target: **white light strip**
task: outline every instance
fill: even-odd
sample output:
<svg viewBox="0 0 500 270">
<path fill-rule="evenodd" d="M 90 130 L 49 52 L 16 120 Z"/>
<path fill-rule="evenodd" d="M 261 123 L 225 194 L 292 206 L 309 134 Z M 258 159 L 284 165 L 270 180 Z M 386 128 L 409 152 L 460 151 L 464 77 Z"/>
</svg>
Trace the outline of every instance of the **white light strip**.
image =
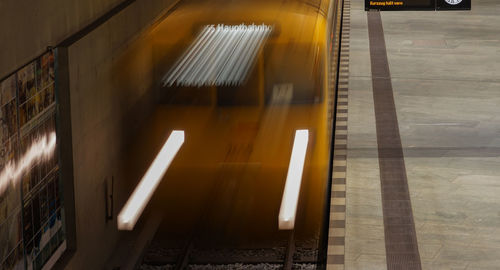
<svg viewBox="0 0 500 270">
<path fill-rule="evenodd" d="M 184 142 L 184 131 L 174 130 L 169 137 L 162 148 L 130 197 L 121 211 L 118 216 L 118 229 L 123 230 L 132 230 L 143 211 L 146 205 L 149 201 L 161 180 L 175 156 Z"/>
<path fill-rule="evenodd" d="M 0 197 L 10 184 L 14 186 L 18 184 L 23 174 L 29 170 L 36 163 L 43 160 L 47 160 L 53 156 L 56 145 L 56 132 L 52 132 L 47 135 L 44 135 L 34 140 L 29 148 L 20 159 L 16 162 L 8 162 L 0 173 Z"/>
<path fill-rule="evenodd" d="M 296 130 L 295 135 L 292 152 L 289 165 L 288 172 L 282 199 L 279 216 L 279 230 L 290 230 L 294 228 L 297 207 L 301 184 L 304 165 L 308 142 L 309 133 L 308 130 Z"/>
<path fill-rule="evenodd" d="M 271 26 L 263 25 L 237 25 L 229 26 L 220 24 L 216 26 L 212 25 L 205 26 L 190 47 L 172 68 L 163 78 L 162 81 L 164 86 L 207 86 L 214 85 L 218 86 L 229 85 L 238 85 L 242 83 L 255 60 L 258 52 L 263 43 L 272 30 Z"/>
</svg>

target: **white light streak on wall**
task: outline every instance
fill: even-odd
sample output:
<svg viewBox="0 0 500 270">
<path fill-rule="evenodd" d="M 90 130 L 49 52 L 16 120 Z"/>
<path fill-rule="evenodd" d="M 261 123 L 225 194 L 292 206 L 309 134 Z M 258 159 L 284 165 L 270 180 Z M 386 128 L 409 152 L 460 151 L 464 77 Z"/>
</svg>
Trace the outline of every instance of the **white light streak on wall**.
<svg viewBox="0 0 500 270">
<path fill-rule="evenodd" d="M 170 135 L 162 148 L 130 197 L 121 211 L 118 216 L 118 229 L 123 230 L 132 230 L 143 211 L 170 165 L 175 156 L 184 142 L 184 131 L 174 130 Z"/>
<path fill-rule="evenodd" d="M 205 26 L 190 47 L 167 74 L 166 74 L 162 80 L 164 86 L 197 86 L 197 87 L 214 85 L 219 86 L 233 86 L 242 84 L 256 58 L 256 56 L 261 46 L 272 30 L 271 26 L 263 25 L 243 25 L 245 24 L 229 26 L 220 24 L 216 26 L 212 25 Z"/>
<path fill-rule="evenodd" d="M 16 162 L 11 161 L 7 163 L 0 173 L 0 197 L 9 185 L 17 185 L 20 181 L 24 173 L 30 170 L 34 164 L 38 162 L 47 160 L 51 158 L 54 153 L 56 145 L 56 132 L 52 132 L 47 135 L 44 135 L 40 137 L 35 139 L 21 158 Z"/>
<path fill-rule="evenodd" d="M 296 130 L 287 176 L 280 209 L 279 216 L 279 230 L 290 230 L 294 228 L 296 214 L 301 184 L 304 165 L 308 142 L 309 133 L 308 130 Z"/>
</svg>

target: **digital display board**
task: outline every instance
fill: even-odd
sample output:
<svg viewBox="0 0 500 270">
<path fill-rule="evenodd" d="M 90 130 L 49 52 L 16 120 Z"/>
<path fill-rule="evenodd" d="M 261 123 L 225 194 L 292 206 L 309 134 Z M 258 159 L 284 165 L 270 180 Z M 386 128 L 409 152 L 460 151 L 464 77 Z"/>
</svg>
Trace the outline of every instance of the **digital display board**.
<svg viewBox="0 0 500 270">
<path fill-rule="evenodd" d="M 380 10 L 471 10 L 471 0 L 365 0 L 365 10 L 375 9 Z"/>
<path fill-rule="evenodd" d="M 365 0 L 365 10 L 373 9 L 384 10 L 435 10 L 435 0 Z"/>
</svg>

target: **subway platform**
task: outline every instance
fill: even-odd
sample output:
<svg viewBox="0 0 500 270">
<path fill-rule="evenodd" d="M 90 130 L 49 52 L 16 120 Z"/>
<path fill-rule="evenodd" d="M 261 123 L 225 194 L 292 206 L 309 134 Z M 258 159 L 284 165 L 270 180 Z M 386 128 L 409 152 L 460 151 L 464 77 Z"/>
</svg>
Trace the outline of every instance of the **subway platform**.
<svg viewBox="0 0 500 270">
<path fill-rule="evenodd" d="M 337 110 L 336 134 L 327 269 L 498 269 L 500 264 L 500 61 L 500 16 L 500 2 L 490 0 L 472 1 L 472 11 L 401 11 L 391 12 L 365 11 L 363 0 L 344 1 L 343 28 Z"/>
</svg>

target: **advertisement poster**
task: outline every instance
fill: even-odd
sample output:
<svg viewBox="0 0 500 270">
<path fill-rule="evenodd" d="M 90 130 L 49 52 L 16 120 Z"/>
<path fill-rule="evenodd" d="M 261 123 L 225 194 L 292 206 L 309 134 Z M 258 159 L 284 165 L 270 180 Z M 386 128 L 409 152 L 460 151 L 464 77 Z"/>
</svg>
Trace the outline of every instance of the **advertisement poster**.
<svg viewBox="0 0 500 270">
<path fill-rule="evenodd" d="M 24 265 L 22 243 L 21 203 L 19 199 L 20 189 L 19 185 L 8 185 L 0 190 L 0 229 L 0 260 L 2 269 L 23 269 Z M 0 82 L 0 168 L 3 169 L 16 160 L 17 140 L 17 117 L 16 94 L 16 76 L 15 74 Z"/>
<path fill-rule="evenodd" d="M 56 149 L 52 158 L 40 161 L 25 168 L 20 167 L 15 164 L 23 164 L 26 153 L 33 153 L 33 144 L 49 134 L 53 134 L 56 129 L 54 52 L 49 52 L 21 68 L 12 75 L 0 82 L 0 173 L 8 165 L 10 169 L 21 170 L 19 179 L 8 179 L 8 183 L 0 192 L 0 269 L 41 269 L 50 260 L 57 260 L 61 253 L 55 253 L 57 249 L 64 250 L 65 238 L 63 212 L 60 196 L 61 192 L 61 184 L 59 178 L 58 157 Z"/>
<path fill-rule="evenodd" d="M 1 83 L 0 84 L 0 142 L 3 143 L 7 142 L 17 131 L 17 120 L 16 97 L 16 84 L 15 75 L 12 75 Z"/>
</svg>

